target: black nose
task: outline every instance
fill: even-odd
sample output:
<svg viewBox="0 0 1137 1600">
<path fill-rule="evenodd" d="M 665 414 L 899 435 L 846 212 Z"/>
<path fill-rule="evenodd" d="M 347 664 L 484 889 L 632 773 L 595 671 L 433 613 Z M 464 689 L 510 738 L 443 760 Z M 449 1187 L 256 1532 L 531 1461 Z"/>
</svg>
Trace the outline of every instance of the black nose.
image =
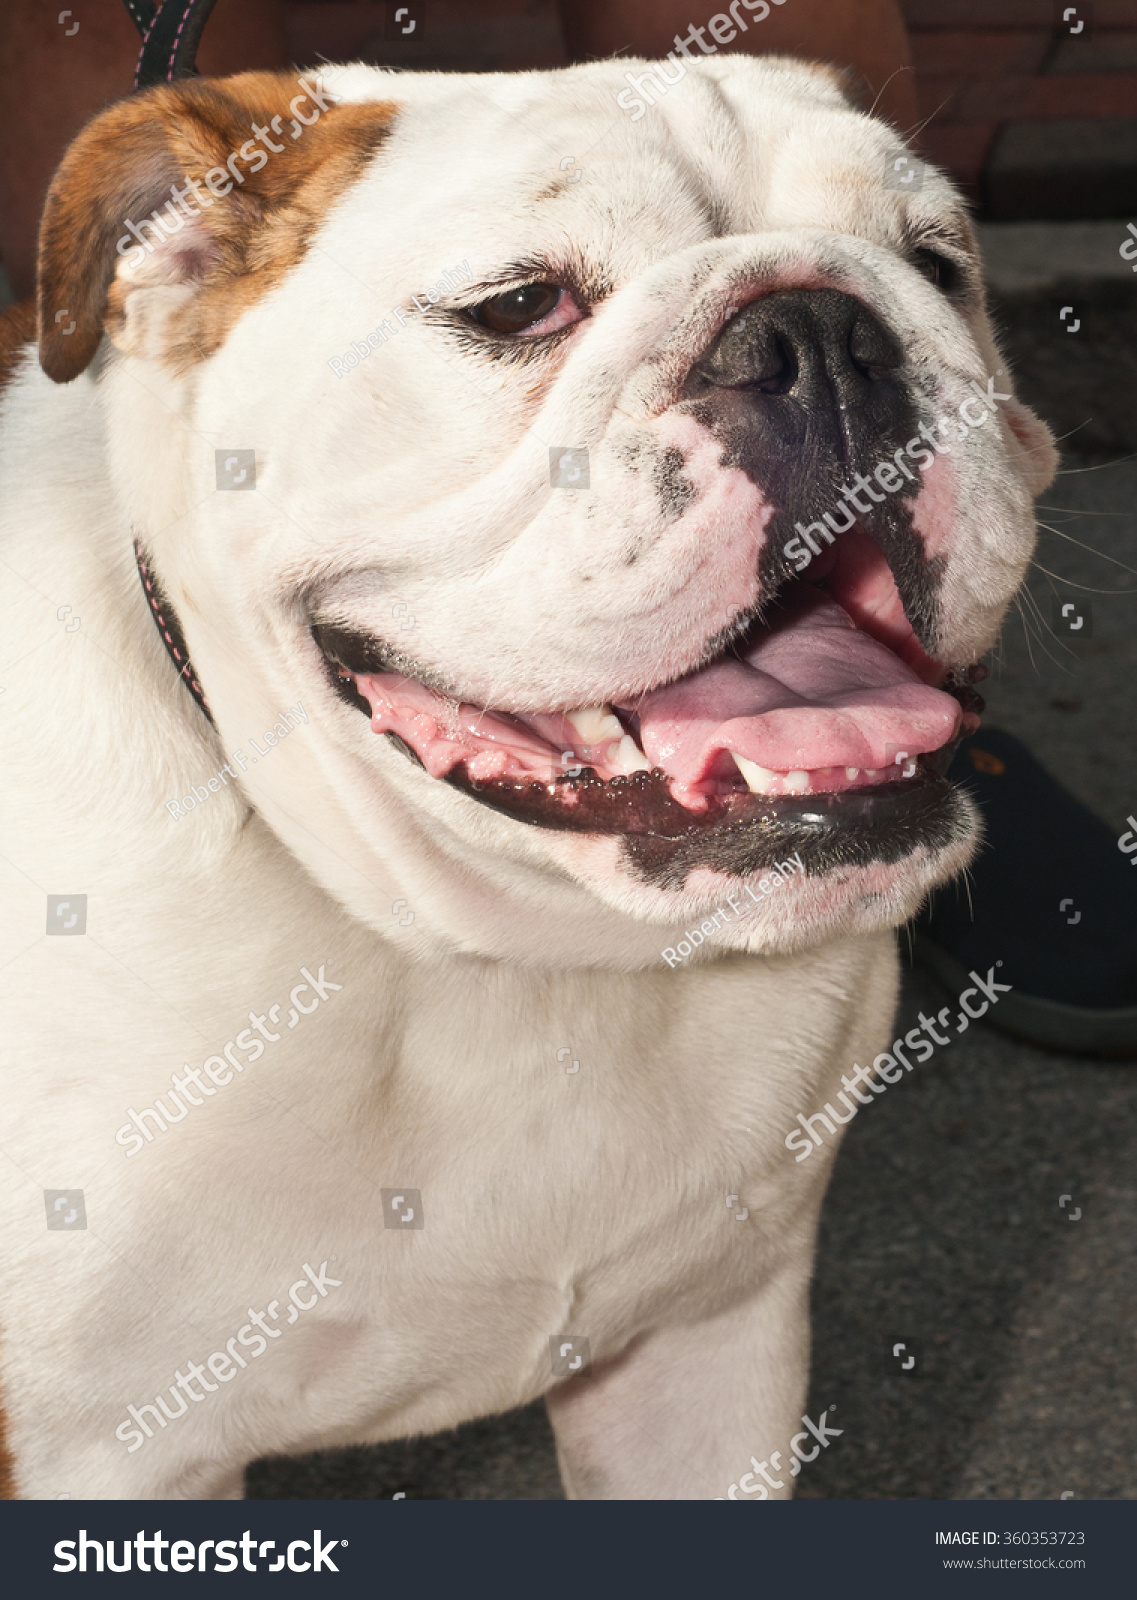
<svg viewBox="0 0 1137 1600">
<path fill-rule="evenodd" d="M 768 483 L 773 453 L 806 450 L 814 473 L 828 478 L 827 462 L 844 469 L 868 456 L 879 460 L 886 447 L 910 437 L 914 411 L 899 371 L 904 361 L 901 346 L 873 312 L 855 298 L 832 289 L 775 291 L 752 302 L 731 319 L 691 369 L 681 403 L 696 410 L 720 437 L 729 437 L 732 458 Z"/>
</svg>

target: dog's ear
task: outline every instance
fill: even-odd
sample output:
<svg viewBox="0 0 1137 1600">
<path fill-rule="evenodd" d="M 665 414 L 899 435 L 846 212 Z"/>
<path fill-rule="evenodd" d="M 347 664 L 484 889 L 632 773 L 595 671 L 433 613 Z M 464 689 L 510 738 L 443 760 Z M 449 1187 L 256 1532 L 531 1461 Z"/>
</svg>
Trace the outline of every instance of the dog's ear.
<svg viewBox="0 0 1137 1600">
<path fill-rule="evenodd" d="M 324 213 L 368 162 L 392 123 L 396 108 L 391 103 L 337 104 L 312 74 L 299 78 L 287 74 L 249 73 L 228 79 L 196 80 L 153 89 L 112 106 L 86 126 L 68 150 L 51 184 L 40 229 L 38 276 L 38 334 L 41 365 L 53 381 L 68 382 L 87 369 L 104 330 L 118 349 L 183 368 L 215 351 L 244 308 L 273 286 L 301 256 Z"/>
</svg>

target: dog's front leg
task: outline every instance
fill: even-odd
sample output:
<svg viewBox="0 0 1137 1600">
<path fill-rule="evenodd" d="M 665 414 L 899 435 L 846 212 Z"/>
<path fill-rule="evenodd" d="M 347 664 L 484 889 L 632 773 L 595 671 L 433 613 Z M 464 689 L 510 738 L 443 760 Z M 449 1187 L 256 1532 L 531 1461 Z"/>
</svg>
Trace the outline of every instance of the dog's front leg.
<svg viewBox="0 0 1137 1600">
<path fill-rule="evenodd" d="M 561 1474 L 567 1496 L 574 1499 L 786 1499 L 792 1494 L 790 1441 L 800 1432 L 808 1373 L 809 1340 L 808 1297 L 815 1225 L 812 1217 L 791 1258 L 749 1299 L 706 1321 L 662 1328 L 640 1338 L 622 1357 L 588 1375 L 561 1383 L 547 1395 L 547 1406 L 556 1436 Z"/>
</svg>

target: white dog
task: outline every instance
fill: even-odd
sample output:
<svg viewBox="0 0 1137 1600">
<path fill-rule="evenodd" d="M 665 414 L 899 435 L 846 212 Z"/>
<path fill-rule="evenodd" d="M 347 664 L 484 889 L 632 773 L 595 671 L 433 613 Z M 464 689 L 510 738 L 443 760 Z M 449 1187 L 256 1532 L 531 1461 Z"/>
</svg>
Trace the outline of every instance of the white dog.
<svg viewBox="0 0 1137 1600">
<path fill-rule="evenodd" d="M 547 1395 L 568 1496 L 593 1498 L 786 1497 L 808 1369 L 807 1301 L 817 1217 L 837 1139 L 795 1160 L 795 1121 L 859 1082 L 890 1036 L 898 973 L 891 930 L 970 858 L 973 808 L 940 774 L 955 740 L 976 722 L 968 670 L 992 644 L 1033 549 L 1032 499 L 1054 470 L 1050 435 L 1015 399 L 985 316 L 975 242 L 956 192 L 817 67 L 718 55 L 630 117 L 625 61 L 515 76 L 405 75 L 352 66 L 302 80 L 256 75 L 156 89 L 106 110 L 73 144 L 53 184 L 42 229 L 38 350 L 25 314 L 10 312 L 2 411 L 5 1081 L 2 1387 L 15 1495 L 132 1498 L 238 1496 L 250 1458 L 435 1431 Z"/>
</svg>

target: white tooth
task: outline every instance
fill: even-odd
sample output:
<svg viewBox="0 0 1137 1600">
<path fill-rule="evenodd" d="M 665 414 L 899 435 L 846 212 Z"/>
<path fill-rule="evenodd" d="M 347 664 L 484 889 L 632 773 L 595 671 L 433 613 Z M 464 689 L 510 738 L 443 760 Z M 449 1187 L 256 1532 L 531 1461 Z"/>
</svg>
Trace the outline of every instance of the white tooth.
<svg viewBox="0 0 1137 1600">
<path fill-rule="evenodd" d="M 799 770 L 790 772 L 785 775 L 785 792 L 791 794 L 803 794 L 809 791 L 810 785 L 810 780 L 808 772 Z"/>
<path fill-rule="evenodd" d="M 606 704 L 574 710 L 565 714 L 565 719 L 579 735 L 582 741 L 588 745 L 599 744 L 606 740 L 620 739 L 623 732 L 622 726 Z"/>
<path fill-rule="evenodd" d="M 879 774 L 880 769 L 865 769 L 863 774 L 866 778 L 875 779 Z"/>
<path fill-rule="evenodd" d="M 732 758 L 744 779 L 750 792 L 769 795 L 774 792 L 774 781 L 781 778 L 782 774 L 765 768 L 734 752 L 731 752 Z"/>
<path fill-rule="evenodd" d="M 630 735 L 625 734 L 620 740 L 609 747 L 607 758 L 608 764 L 616 769 L 617 773 L 625 775 L 640 771 L 651 771 L 651 764 Z"/>
<path fill-rule="evenodd" d="M 853 767 L 846 767 L 845 772 L 846 778 L 851 782 L 857 778 L 861 770 Z"/>
</svg>

